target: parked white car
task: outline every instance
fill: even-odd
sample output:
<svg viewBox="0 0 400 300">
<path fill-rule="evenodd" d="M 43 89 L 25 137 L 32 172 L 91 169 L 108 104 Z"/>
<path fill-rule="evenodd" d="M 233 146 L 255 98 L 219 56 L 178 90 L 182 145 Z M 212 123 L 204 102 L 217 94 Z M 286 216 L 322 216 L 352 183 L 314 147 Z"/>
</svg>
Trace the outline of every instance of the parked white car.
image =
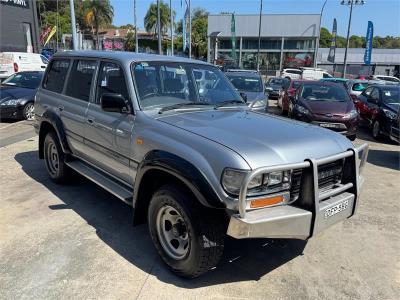
<svg viewBox="0 0 400 300">
<path fill-rule="evenodd" d="M 48 61 L 46 58 L 41 55 L 36 53 L 16 52 L 0 52 L 0 81 L 6 78 L 15 73 L 25 71 L 44 71 L 47 65 Z"/>
<path fill-rule="evenodd" d="M 325 78 L 332 78 L 333 76 L 326 71 L 326 70 L 318 68 L 302 68 L 302 70 L 301 79 L 306 80 L 319 80 Z"/>
<path fill-rule="evenodd" d="M 396 77 L 392 76 L 382 75 L 374 75 L 373 74 L 372 79 L 377 80 L 379 80 L 391 83 L 400 83 L 400 79 Z"/>
<path fill-rule="evenodd" d="M 302 71 L 299 69 L 293 69 L 285 68 L 287 69 L 283 69 L 281 73 L 281 77 L 288 78 L 286 79 L 293 80 L 300 79 L 301 77 Z"/>
</svg>

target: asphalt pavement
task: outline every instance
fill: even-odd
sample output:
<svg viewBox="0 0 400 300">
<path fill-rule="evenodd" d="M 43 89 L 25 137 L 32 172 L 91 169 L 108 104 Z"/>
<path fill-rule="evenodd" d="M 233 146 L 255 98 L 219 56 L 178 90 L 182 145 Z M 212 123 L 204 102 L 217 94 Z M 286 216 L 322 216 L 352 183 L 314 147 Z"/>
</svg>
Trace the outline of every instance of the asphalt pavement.
<svg viewBox="0 0 400 300">
<path fill-rule="evenodd" d="M 29 132 L 29 125 L 22 123 L 0 125 L 0 137 L 2 144 L 0 151 L 0 299 L 254 299 L 400 299 L 400 195 L 399 183 L 400 167 L 400 147 L 389 142 L 376 142 L 371 139 L 368 130 L 362 129 L 355 145 L 367 141 L 370 145 L 369 157 L 364 171 L 365 181 L 357 215 L 328 229 L 308 241 L 260 239 L 252 240 L 238 240 L 228 239 L 222 261 L 217 267 L 201 277 L 193 280 L 186 280 L 176 277 L 168 271 L 154 250 L 145 225 L 131 227 L 132 210 L 112 195 L 82 177 L 76 176 L 69 185 L 56 185 L 48 178 L 43 161 L 38 159 L 36 136 L 21 137 Z"/>
</svg>

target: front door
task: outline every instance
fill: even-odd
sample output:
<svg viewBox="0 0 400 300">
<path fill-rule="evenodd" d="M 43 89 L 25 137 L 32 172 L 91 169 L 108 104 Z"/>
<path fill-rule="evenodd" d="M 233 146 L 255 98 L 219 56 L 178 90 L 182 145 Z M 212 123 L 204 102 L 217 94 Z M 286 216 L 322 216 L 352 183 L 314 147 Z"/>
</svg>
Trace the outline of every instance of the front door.
<svg viewBox="0 0 400 300">
<path fill-rule="evenodd" d="M 131 112 L 123 113 L 102 111 L 100 99 L 104 93 L 112 93 L 122 95 L 129 104 L 130 99 L 123 70 L 121 66 L 113 62 L 101 62 L 96 82 L 96 88 L 94 101 L 89 104 L 86 120 L 85 131 L 85 144 L 91 149 L 91 153 L 87 156 L 87 160 L 100 167 L 107 172 L 130 185 L 133 185 L 132 175 L 130 169 L 131 139 L 131 135 L 134 123 L 134 114 Z"/>
</svg>

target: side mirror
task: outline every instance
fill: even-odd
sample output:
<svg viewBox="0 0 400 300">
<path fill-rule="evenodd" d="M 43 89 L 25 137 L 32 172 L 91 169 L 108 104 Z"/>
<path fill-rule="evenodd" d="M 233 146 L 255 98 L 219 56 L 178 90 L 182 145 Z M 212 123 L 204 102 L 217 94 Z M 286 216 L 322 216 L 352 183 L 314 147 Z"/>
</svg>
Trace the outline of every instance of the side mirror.
<svg viewBox="0 0 400 300">
<path fill-rule="evenodd" d="M 247 102 L 247 96 L 244 92 L 240 92 L 240 95 L 242 99 L 243 99 L 246 104 Z"/>
<path fill-rule="evenodd" d="M 101 108 L 105 111 L 109 112 L 128 113 L 130 112 L 129 106 L 128 108 L 125 98 L 122 95 L 114 93 L 103 93 L 100 99 L 101 104 Z"/>
</svg>

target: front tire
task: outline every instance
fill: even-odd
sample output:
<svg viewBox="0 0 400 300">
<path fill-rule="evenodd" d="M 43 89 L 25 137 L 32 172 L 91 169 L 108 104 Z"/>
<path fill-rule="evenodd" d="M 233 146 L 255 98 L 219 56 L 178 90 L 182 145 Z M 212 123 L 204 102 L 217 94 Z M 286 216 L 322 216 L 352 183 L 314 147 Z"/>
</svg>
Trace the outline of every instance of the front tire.
<svg viewBox="0 0 400 300">
<path fill-rule="evenodd" d="M 35 103 L 29 102 L 24 106 L 23 111 L 23 118 L 26 120 L 34 120 L 34 104 Z"/>
<path fill-rule="evenodd" d="M 148 212 L 148 224 L 151 237 L 156 249 L 163 260 L 174 273 L 182 277 L 191 278 L 197 277 L 214 267 L 218 262 L 223 253 L 225 233 L 226 232 L 225 219 L 223 218 L 213 210 L 207 209 L 199 204 L 192 194 L 188 192 L 176 185 L 167 185 L 160 188 L 153 196 L 150 202 Z"/>
<path fill-rule="evenodd" d="M 53 181 L 57 183 L 62 183 L 66 182 L 69 177 L 69 173 L 70 169 L 68 167 L 65 163 L 65 155 L 62 150 L 60 144 L 56 135 L 53 131 L 49 131 L 44 140 L 44 158 L 47 171 Z"/>
<path fill-rule="evenodd" d="M 381 132 L 381 128 L 380 124 L 378 120 L 376 120 L 373 122 L 372 131 L 372 135 L 375 140 L 380 140 L 381 136 L 382 138 Z"/>
</svg>

